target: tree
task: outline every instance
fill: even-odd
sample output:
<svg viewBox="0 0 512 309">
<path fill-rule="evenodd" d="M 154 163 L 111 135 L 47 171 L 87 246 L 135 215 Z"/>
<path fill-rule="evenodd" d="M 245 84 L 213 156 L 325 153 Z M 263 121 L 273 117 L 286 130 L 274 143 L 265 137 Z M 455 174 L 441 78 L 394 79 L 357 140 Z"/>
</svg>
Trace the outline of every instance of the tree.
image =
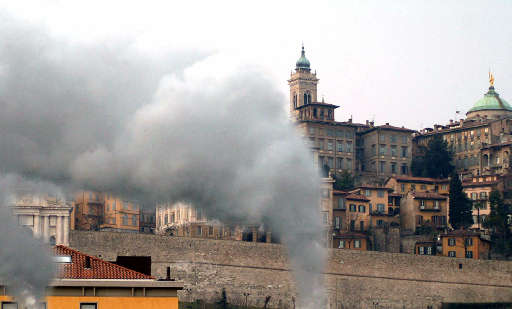
<svg viewBox="0 0 512 309">
<path fill-rule="evenodd" d="M 346 190 L 350 189 L 354 187 L 354 178 L 351 173 L 345 170 L 340 174 L 334 176 L 335 180 L 334 187 L 335 190 Z"/>
<path fill-rule="evenodd" d="M 450 181 L 449 206 L 449 219 L 451 226 L 455 229 L 465 229 L 469 227 L 473 224 L 472 209 L 472 204 L 463 191 L 462 183 L 456 173 L 452 173 Z"/>
<path fill-rule="evenodd" d="M 438 135 L 434 135 L 429 141 L 427 147 L 423 147 L 424 156 L 416 156 L 411 163 L 411 170 L 414 176 L 419 176 L 435 178 L 446 178 L 453 172 L 455 167 L 452 164 L 453 154 L 446 141 L 445 141 Z"/>
<path fill-rule="evenodd" d="M 485 227 L 491 229 L 496 251 L 507 256 L 512 255 L 512 248 L 510 226 L 508 217 L 510 205 L 506 204 L 498 191 L 494 190 L 490 193 L 489 199 L 491 210 L 490 214 L 484 224 Z"/>
</svg>

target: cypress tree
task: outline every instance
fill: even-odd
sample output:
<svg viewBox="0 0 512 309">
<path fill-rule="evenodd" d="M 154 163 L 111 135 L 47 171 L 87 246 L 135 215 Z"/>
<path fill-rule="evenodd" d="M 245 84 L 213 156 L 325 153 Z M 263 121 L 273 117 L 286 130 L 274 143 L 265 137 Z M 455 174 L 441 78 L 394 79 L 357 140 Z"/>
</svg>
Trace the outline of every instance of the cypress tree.
<svg viewBox="0 0 512 309">
<path fill-rule="evenodd" d="M 465 229 L 469 227 L 473 224 L 472 209 L 472 204 L 463 191 L 462 183 L 456 173 L 452 173 L 450 181 L 449 206 L 449 222 L 454 229 Z"/>
<path fill-rule="evenodd" d="M 487 219 L 484 223 L 484 226 L 491 229 L 493 233 L 493 237 L 496 247 L 497 252 L 504 254 L 506 256 L 510 256 L 512 252 L 511 233 L 508 219 L 509 209 L 509 205 L 505 203 L 501 195 L 498 191 L 495 190 L 490 193 L 489 199 L 491 210 L 490 214 Z"/>
<path fill-rule="evenodd" d="M 422 162 L 423 166 L 423 175 L 434 178 L 446 178 L 453 172 L 454 168 L 452 164 L 453 154 L 449 147 L 447 142 L 442 139 L 439 135 L 435 135 L 429 142 Z"/>
</svg>

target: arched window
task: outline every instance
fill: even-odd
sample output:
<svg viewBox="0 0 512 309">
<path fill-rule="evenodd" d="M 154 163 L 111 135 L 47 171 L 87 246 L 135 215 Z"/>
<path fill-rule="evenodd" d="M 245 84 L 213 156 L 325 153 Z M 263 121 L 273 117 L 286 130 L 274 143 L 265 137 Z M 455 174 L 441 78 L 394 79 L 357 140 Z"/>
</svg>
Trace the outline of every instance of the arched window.
<svg viewBox="0 0 512 309">
<path fill-rule="evenodd" d="M 297 99 L 298 97 L 296 93 L 294 93 L 293 98 L 294 109 L 295 108 L 297 108 Z"/>
<path fill-rule="evenodd" d="M 304 105 L 308 104 L 308 97 L 307 93 L 304 93 L 304 103 L 303 101 Z"/>
<path fill-rule="evenodd" d="M 311 104 L 312 102 L 311 98 L 311 94 L 308 92 L 307 96 L 308 98 L 308 104 Z"/>
</svg>

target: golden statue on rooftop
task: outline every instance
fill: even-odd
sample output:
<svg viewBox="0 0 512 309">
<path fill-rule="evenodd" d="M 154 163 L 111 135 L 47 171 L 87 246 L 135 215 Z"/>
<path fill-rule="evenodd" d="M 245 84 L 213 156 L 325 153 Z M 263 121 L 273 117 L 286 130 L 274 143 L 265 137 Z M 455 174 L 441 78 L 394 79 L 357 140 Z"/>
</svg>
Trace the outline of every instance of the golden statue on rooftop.
<svg viewBox="0 0 512 309">
<path fill-rule="evenodd" d="M 494 85 L 494 78 L 493 74 L 489 71 L 489 82 L 491 87 L 495 86 Z"/>
</svg>

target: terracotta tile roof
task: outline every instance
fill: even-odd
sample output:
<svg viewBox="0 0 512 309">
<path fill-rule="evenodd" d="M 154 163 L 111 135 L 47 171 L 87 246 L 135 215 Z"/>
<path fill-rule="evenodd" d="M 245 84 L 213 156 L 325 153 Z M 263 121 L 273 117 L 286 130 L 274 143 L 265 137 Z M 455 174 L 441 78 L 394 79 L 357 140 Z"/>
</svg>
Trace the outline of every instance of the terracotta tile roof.
<svg viewBox="0 0 512 309">
<path fill-rule="evenodd" d="M 410 182 L 437 183 L 445 183 L 449 182 L 449 179 L 448 178 L 440 179 L 423 177 L 403 176 L 394 176 L 389 179 L 394 178 L 398 181 L 406 182 Z"/>
<path fill-rule="evenodd" d="M 476 182 L 470 181 L 464 182 L 462 183 L 463 187 L 475 187 L 486 186 L 490 186 L 498 184 L 500 182 L 497 180 L 490 180 L 492 181 L 488 181 Z"/>
<path fill-rule="evenodd" d="M 428 199 L 432 199 L 443 200 L 447 199 L 447 196 L 436 193 L 426 192 L 413 192 L 411 193 L 414 198 Z"/>
<path fill-rule="evenodd" d="M 333 190 L 333 194 L 336 195 L 344 195 L 349 193 L 347 191 L 339 190 Z"/>
<path fill-rule="evenodd" d="M 478 237 L 483 240 L 487 241 L 491 241 L 487 238 L 489 237 L 488 235 L 484 235 L 478 232 L 465 230 L 455 230 L 453 231 L 449 231 L 451 232 L 441 234 L 440 237 L 468 237 L 474 236 Z"/>
<path fill-rule="evenodd" d="M 147 279 L 154 280 L 155 278 L 106 261 L 100 259 L 96 257 L 85 254 L 78 251 L 61 245 L 54 246 L 54 254 L 57 256 L 71 256 L 72 263 L 68 264 L 59 264 L 57 278 L 62 279 L 126 279 L 130 280 L 139 279 Z M 90 262 L 90 268 L 85 268 L 87 258 Z"/>
<path fill-rule="evenodd" d="M 371 201 L 364 196 L 359 194 L 351 194 L 353 193 L 349 194 L 344 198 L 351 200 L 366 201 Z"/>
<path fill-rule="evenodd" d="M 393 189 L 388 187 L 375 185 L 369 184 L 364 184 L 357 186 L 357 188 L 366 189 L 382 190 L 393 191 Z"/>
</svg>

